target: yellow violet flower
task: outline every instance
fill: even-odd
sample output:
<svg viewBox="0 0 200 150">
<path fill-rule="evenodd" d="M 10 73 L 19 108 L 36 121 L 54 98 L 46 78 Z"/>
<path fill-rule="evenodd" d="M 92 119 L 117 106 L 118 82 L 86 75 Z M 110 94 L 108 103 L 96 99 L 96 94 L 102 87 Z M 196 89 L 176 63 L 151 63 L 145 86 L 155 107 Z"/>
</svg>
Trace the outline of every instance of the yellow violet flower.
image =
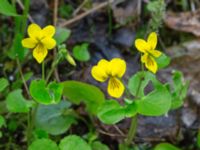
<svg viewBox="0 0 200 150">
<path fill-rule="evenodd" d="M 33 56 L 37 61 L 39 63 L 43 62 L 44 58 L 47 56 L 48 50 L 54 48 L 56 44 L 56 42 L 52 37 L 54 36 L 55 32 L 55 27 L 51 25 L 49 25 L 42 29 L 36 24 L 32 24 L 28 26 L 28 32 L 29 38 L 26 38 L 22 40 L 22 44 L 24 47 L 33 49 Z"/>
<path fill-rule="evenodd" d="M 96 66 L 93 66 L 91 73 L 94 79 L 95 78 L 97 81 L 104 82 L 109 78 L 107 90 L 110 96 L 117 98 L 121 97 L 123 93 L 125 88 L 123 84 L 120 80 L 124 74 L 126 70 L 126 62 L 123 60 L 119 58 L 114 58 L 110 61 L 108 61 L 104 59 L 101 59 Z"/>
<path fill-rule="evenodd" d="M 139 51 L 143 53 L 142 57 L 141 58 L 142 63 L 145 63 L 146 68 L 152 72 L 155 73 L 157 72 L 158 68 L 157 61 L 156 63 L 155 58 L 159 57 L 162 53 L 160 51 L 156 50 L 155 50 L 157 43 L 157 34 L 154 32 L 153 32 L 148 36 L 147 41 L 146 41 L 142 39 L 136 39 L 135 44 L 135 45 L 138 50 Z"/>
</svg>

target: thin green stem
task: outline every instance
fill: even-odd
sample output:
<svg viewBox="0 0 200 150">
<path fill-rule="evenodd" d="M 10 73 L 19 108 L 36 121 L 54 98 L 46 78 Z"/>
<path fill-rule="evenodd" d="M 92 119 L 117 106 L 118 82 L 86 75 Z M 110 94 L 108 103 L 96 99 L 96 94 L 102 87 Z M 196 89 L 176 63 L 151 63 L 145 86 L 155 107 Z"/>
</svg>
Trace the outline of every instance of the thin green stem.
<svg viewBox="0 0 200 150">
<path fill-rule="evenodd" d="M 125 142 L 126 146 L 129 146 L 134 138 L 136 133 L 137 125 L 137 119 L 138 121 L 137 116 L 136 114 L 132 119 L 131 121 L 131 125 L 128 133 L 127 140 Z"/>
<path fill-rule="evenodd" d="M 22 24 L 22 31 L 23 35 L 24 35 L 27 22 L 28 15 L 30 3 L 30 0 L 25 0 L 24 7 L 23 15 Z"/>
<path fill-rule="evenodd" d="M 42 65 L 42 79 L 45 80 L 45 64 L 43 60 Z"/>
</svg>

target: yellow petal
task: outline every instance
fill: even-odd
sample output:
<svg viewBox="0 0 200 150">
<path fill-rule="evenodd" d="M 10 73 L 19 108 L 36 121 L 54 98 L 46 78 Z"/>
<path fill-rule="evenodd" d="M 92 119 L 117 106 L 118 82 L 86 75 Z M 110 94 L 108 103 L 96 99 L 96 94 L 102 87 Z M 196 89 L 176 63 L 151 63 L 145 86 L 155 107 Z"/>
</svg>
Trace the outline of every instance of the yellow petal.
<svg viewBox="0 0 200 150">
<path fill-rule="evenodd" d="M 157 58 L 157 57 L 161 57 L 159 56 L 163 53 L 157 50 L 152 50 L 148 52 L 152 53 L 150 54 Z"/>
<path fill-rule="evenodd" d="M 42 44 L 38 44 L 37 46 L 33 51 L 33 57 L 38 61 L 36 62 L 41 63 L 47 55 L 48 51 L 47 50 Z"/>
<path fill-rule="evenodd" d="M 108 78 L 107 69 L 108 64 L 109 62 L 107 60 L 103 59 L 101 60 L 100 60 L 96 66 L 92 67 L 91 73 L 93 77 L 94 78 L 98 81 L 103 82 Z"/>
<path fill-rule="evenodd" d="M 31 38 L 26 38 L 22 40 L 22 46 L 28 48 L 34 48 L 36 46 L 37 42 L 35 39 Z"/>
<path fill-rule="evenodd" d="M 51 25 L 50 25 L 46 26 L 46 27 L 42 29 L 42 33 L 44 37 L 49 37 L 49 38 L 53 37 L 53 36 L 55 33 L 55 27 Z"/>
<path fill-rule="evenodd" d="M 123 84 L 119 79 L 115 78 L 112 77 L 112 79 L 111 77 L 108 83 L 108 92 L 110 96 L 117 98 L 121 97 L 123 93 L 125 88 Z"/>
<path fill-rule="evenodd" d="M 143 63 L 145 63 L 147 60 L 148 54 L 146 52 L 143 56 L 142 54 L 141 61 Z"/>
<path fill-rule="evenodd" d="M 55 47 L 56 43 L 56 41 L 52 38 L 47 38 L 49 37 L 42 39 L 41 41 L 44 46 L 48 49 L 51 49 Z"/>
<path fill-rule="evenodd" d="M 126 70 L 126 62 L 122 59 L 118 58 L 114 58 L 110 61 L 109 66 L 109 68 L 111 72 L 111 76 L 116 77 L 117 77 L 121 78 L 124 74 Z"/>
<path fill-rule="evenodd" d="M 28 33 L 29 37 L 36 39 L 40 38 L 41 36 L 41 30 L 40 26 L 39 26 L 36 24 L 32 24 L 28 26 Z"/>
<path fill-rule="evenodd" d="M 150 50 L 150 46 L 149 45 L 145 40 L 141 39 L 136 39 L 135 44 L 135 45 L 138 50 L 139 51 L 143 53 L 144 53 L 149 50 Z"/>
<path fill-rule="evenodd" d="M 153 50 L 156 48 L 157 42 L 157 34 L 155 32 L 151 32 L 149 36 L 148 37 L 147 41 L 150 46 L 150 49 Z"/>
<path fill-rule="evenodd" d="M 156 73 L 158 68 L 157 63 L 154 59 L 153 57 L 149 56 L 148 56 L 145 63 L 146 68 L 155 74 Z"/>
</svg>

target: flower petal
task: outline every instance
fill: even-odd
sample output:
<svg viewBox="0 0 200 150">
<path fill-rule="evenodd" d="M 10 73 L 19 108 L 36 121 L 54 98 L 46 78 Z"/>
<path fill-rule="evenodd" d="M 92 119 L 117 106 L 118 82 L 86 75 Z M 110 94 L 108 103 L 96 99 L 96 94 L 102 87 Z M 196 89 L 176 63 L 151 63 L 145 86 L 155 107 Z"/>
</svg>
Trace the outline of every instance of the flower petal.
<svg viewBox="0 0 200 150">
<path fill-rule="evenodd" d="M 153 50 L 156 48 L 157 42 L 157 34 L 155 32 L 151 32 L 149 36 L 148 37 L 147 41 L 150 46 L 150 49 Z"/>
<path fill-rule="evenodd" d="M 149 56 L 148 56 L 145 63 L 146 68 L 155 74 L 156 73 L 158 68 L 157 63 L 154 59 L 153 57 Z"/>
<path fill-rule="evenodd" d="M 37 42 L 35 39 L 31 38 L 26 38 L 22 40 L 22 46 L 28 48 L 34 48 L 36 46 Z"/>
<path fill-rule="evenodd" d="M 32 23 L 34 24 L 29 25 L 28 28 L 28 33 L 29 37 L 36 39 L 40 38 L 41 34 L 41 30 L 42 31 L 40 27 L 41 26 L 37 26 L 39 25 Z"/>
<path fill-rule="evenodd" d="M 49 37 L 49 38 L 53 37 L 53 36 L 55 33 L 55 27 L 51 25 L 50 25 L 46 26 L 46 27 L 42 29 L 42 33 L 44 37 Z"/>
<path fill-rule="evenodd" d="M 41 63 L 47 55 L 48 51 L 47 50 L 42 44 L 38 44 L 37 46 L 33 51 L 33 57 L 38 61 L 36 62 Z"/>
<path fill-rule="evenodd" d="M 148 52 L 152 53 L 150 54 L 157 58 L 157 57 L 161 57 L 159 56 L 163 53 L 157 50 L 152 50 Z"/>
<path fill-rule="evenodd" d="M 146 53 L 142 55 L 141 58 L 141 62 L 144 63 L 147 61 L 148 54 Z"/>
<path fill-rule="evenodd" d="M 96 66 L 92 67 L 91 73 L 93 77 L 94 78 L 98 81 L 103 82 L 106 80 L 107 80 L 108 76 L 107 71 L 107 67 L 109 62 L 107 60 L 103 59 L 101 60 L 100 60 Z"/>
<path fill-rule="evenodd" d="M 42 39 L 41 42 L 47 49 L 51 49 L 55 47 L 56 43 L 56 41 L 52 38 L 47 38 L 49 37 Z"/>
<path fill-rule="evenodd" d="M 109 66 L 109 67 L 111 71 L 111 76 L 116 77 L 117 77 L 121 78 L 124 74 L 126 70 L 126 62 L 122 59 L 118 58 L 114 58 L 110 61 Z"/>
<path fill-rule="evenodd" d="M 110 96 L 117 98 L 121 97 L 123 93 L 125 88 L 123 84 L 119 79 L 115 78 L 112 77 L 112 79 L 111 77 L 108 83 L 108 89 L 107 89 Z"/>
<path fill-rule="evenodd" d="M 136 39 L 135 44 L 135 45 L 138 50 L 139 51 L 143 53 L 144 53 L 149 50 L 150 50 L 150 46 L 149 45 L 145 40 L 141 39 Z"/>
</svg>

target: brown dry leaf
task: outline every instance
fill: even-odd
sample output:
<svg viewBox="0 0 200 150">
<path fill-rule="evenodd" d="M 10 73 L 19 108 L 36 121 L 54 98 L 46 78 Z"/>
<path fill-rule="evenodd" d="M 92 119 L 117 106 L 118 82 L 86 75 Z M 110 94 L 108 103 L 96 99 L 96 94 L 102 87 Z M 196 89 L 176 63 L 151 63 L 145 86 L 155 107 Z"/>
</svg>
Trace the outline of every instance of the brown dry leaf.
<svg viewBox="0 0 200 150">
<path fill-rule="evenodd" d="M 193 33 L 196 36 L 200 36 L 200 9 L 193 12 L 185 12 L 179 13 L 167 12 L 164 20 L 165 24 L 170 28 L 180 31 Z"/>
</svg>

